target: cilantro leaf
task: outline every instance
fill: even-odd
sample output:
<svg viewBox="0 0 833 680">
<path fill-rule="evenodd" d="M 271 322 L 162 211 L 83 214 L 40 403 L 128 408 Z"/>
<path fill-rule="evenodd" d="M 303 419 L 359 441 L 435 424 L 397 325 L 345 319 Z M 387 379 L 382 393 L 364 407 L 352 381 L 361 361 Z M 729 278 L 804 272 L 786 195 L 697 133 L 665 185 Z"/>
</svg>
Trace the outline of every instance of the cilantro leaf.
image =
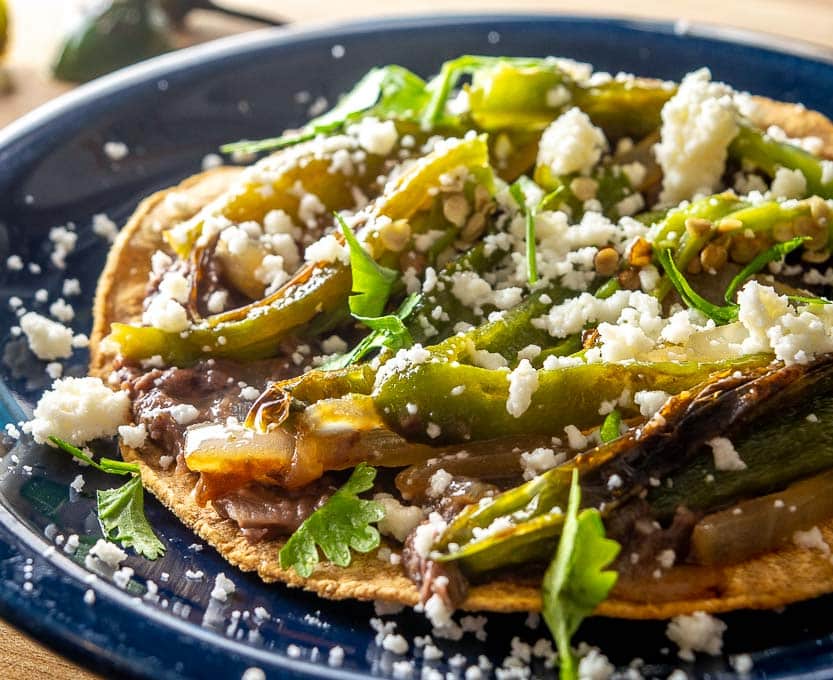
<svg viewBox="0 0 833 680">
<path fill-rule="evenodd" d="M 354 316 L 370 328 L 372 332 L 360 341 L 350 352 L 331 358 L 319 367 L 323 370 L 334 370 L 343 368 L 359 361 L 370 352 L 375 349 L 387 348 L 393 351 L 412 346 L 413 340 L 403 321 L 407 319 L 421 300 L 421 295 L 415 293 L 410 295 L 404 300 L 395 314 L 378 317 L 366 317 Z"/>
<path fill-rule="evenodd" d="M 776 260 L 780 260 L 788 254 L 802 245 L 806 241 L 812 237 L 806 236 L 800 236 L 781 243 L 776 244 L 765 251 L 763 251 L 753 258 L 731 281 L 726 291 L 724 298 L 728 304 L 734 304 L 734 297 L 736 292 L 746 281 L 750 277 L 759 271 L 767 264 Z"/>
<path fill-rule="evenodd" d="M 125 475 L 128 474 L 138 474 L 140 471 L 138 464 L 107 458 L 101 458 L 100 463 L 91 458 L 86 452 L 55 436 L 50 436 L 49 440 L 59 448 L 79 459 L 91 466 L 105 473 Z"/>
<path fill-rule="evenodd" d="M 775 245 L 757 255 L 732 279 L 724 295 L 727 304 L 722 306 L 715 305 L 698 294 L 690 285 L 678 268 L 669 249 L 662 250 L 659 254 L 659 260 L 674 287 L 687 306 L 698 310 L 717 323 L 724 324 L 736 321 L 738 317 L 739 306 L 734 301 L 735 293 L 747 280 L 770 262 L 779 260 L 800 246 L 810 237 L 802 236 Z M 828 304 L 832 302 L 823 298 L 787 295 L 788 299 L 794 303 L 813 304 Z"/>
<path fill-rule="evenodd" d="M 603 444 L 618 438 L 620 436 L 621 414 L 616 408 L 606 416 L 600 429 L 600 439 Z"/>
<path fill-rule="evenodd" d="M 335 216 L 341 228 L 349 247 L 352 278 L 352 294 L 349 299 L 349 305 L 351 313 L 358 318 L 379 317 L 383 311 L 393 286 L 398 276 L 398 272 L 378 264 L 362 246 L 349 226 L 337 212 Z"/>
<path fill-rule="evenodd" d="M 351 549 L 364 553 L 374 549 L 380 544 L 379 531 L 370 524 L 384 518 L 384 508 L 380 503 L 359 498 L 358 494 L 371 488 L 376 475 L 376 469 L 361 462 L 354 470 L 347 482 L 330 497 L 328 501 L 305 520 L 282 548 L 279 555 L 281 568 L 293 568 L 301 577 L 308 578 L 319 561 L 318 546 L 329 561 L 339 566 L 348 566 L 352 560 Z"/>
<path fill-rule="evenodd" d="M 120 543 L 126 547 L 132 547 L 137 553 L 153 561 L 165 552 L 165 547 L 154 533 L 145 515 L 143 503 L 144 493 L 140 475 L 135 475 L 119 488 L 97 491 L 98 516 L 105 535 L 109 539 Z"/>
<path fill-rule="evenodd" d="M 139 464 L 106 458 L 101 458 L 98 463 L 84 451 L 57 437 L 49 436 L 50 441 L 64 451 L 105 473 L 123 475 L 131 475 L 131 479 L 123 485 L 115 489 L 97 491 L 97 513 L 105 538 L 121 543 L 124 547 L 133 547 L 136 553 L 153 560 L 165 553 L 165 547 L 156 536 L 145 515 L 143 501 L 144 497 Z"/>
<path fill-rule="evenodd" d="M 578 471 L 574 470 L 563 529 L 555 556 L 545 573 L 542 585 L 542 614 L 556 642 L 560 660 L 560 676 L 562 680 L 572 680 L 577 678 L 576 660 L 571 649 L 571 639 L 581 623 L 607 597 L 619 575 L 613 570 L 604 570 L 618 555 L 620 548 L 618 543 L 605 537 L 605 531 L 598 509 L 586 509 L 579 513 L 580 497 L 581 493 L 578 478 Z"/>
<path fill-rule="evenodd" d="M 538 279 L 536 253 L 535 209 L 528 206 L 526 197 L 523 185 L 527 183 L 532 184 L 530 180 L 522 175 L 518 180 L 509 187 L 510 194 L 516 202 L 523 213 L 526 221 L 526 253 L 528 276 L 528 280 L 530 284 L 536 283 Z"/>
<path fill-rule="evenodd" d="M 353 89 L 341 98 L 335 107 L 323 114 L 309 121 L 300 132 L 289 133 L 278 137 L 254 141 L 245 140 L 224 145 L 220 149 L 225 153 L 241 152 L 252 153 L 283 148 L 311 139 L 317 135 L 337 131 L 350 122 L 369 115 L 406 121 L 418 122 L 428 99 L 425 81 L 409 70 L 397 65 L 372 68 L 356 85 Z"/>
<path fill-rule="evenodd" d="M 718 306 L 705 299 L 694 290 L 677 267 L 670 249 L 665 249 L 660 251 L 658 258 L 666 274 L 682 300 L 690 308 L 697 309 L 707 317 L 719 324 L 726 324 L 736 321 L 738 313 L 737 305 Z"/>
</svg>

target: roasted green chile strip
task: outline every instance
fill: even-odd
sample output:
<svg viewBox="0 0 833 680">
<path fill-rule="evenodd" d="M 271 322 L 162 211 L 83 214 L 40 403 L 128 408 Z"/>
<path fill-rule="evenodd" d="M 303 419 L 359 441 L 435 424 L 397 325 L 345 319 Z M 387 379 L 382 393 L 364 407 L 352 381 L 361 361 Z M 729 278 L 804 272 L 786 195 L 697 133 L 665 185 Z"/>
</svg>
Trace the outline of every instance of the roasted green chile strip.
<svg viewBox="0 0 833 680">
<path fill-rule="evenodd" d="M 486 369 L 468 365 L 428 361 L 394 374 L 375 387 L 374 398 L 377 408 L 390 427 L 410 439 L 447 443 L 486 439 L 526 433 L 560 435 L 568 424 L 584 429 L 600 424 L 599 407 L 602 401 L 616 401 L 623 391 L 660 390 L 674 394 L 700 383 L 714 372 L 738 363 L 728 361 L 709 363 L 672 363 L 588 364 L 538 372 L 538 387 L 527 410 L 517 419 L 507 411 L 509 384 L 506 371 Z M 439 427 L 440 433 L 435 437 L 428 436 L 430 422 Z"/>
<path fill-rule="evenodd" d="M 828 392 L 812 397 L 805 403 L 789 408 L 769 422 L 761 423 L 742 436 L 733 438 L 733 443 L 740 458 L 747 466 L 745 470 L 721 471 L 715 469 L 713 457 L 707 451 L 688 467 L 671 477 L 672 484 L 650 490 L 648 498 L 655 516 L 661 520 L 670 517 L 679 505 L 694 510 L 710 511 L 743 498 L 774 492 L 796 479 L 815 474 L 833 466 L 833 398 Z M 813 414 L 815 418 L 807 419 L 808 414 Z"/>
<path fill-rule="evenodd" d="M 182 333 L 173 333 L 150 327 L 113 324 L 109 338 L 117 344 L 123 356 L 130 359 L 140 359 L 159 354 L 168 364 L 185 365 L 203 355 L 217 356 L 248 360 L 274 355 L 280 339 L 322 313 L 342 307 L 351 290 L 351 273 L 348 265 L 340 261 L 330 263 L 309 263 L 291 280 L 275 293 L 249 306 L 209 317 Z M 488 181 L 488 151 L 484 137 L 477 137 L 448 143 L 422 159 L 400 177 L 392 191 L 379 199 L 373 215 L 398 220 L 409 220 L 422 208 L 426 195 L 441 184 L 440 177 L 462 166 L 475 173 L 482 173 Z M 376 260 L 385 256 L 386 250 L 378 234 L 371 232 L 364 243 Z"/>
<path fill-rule="evenodd" d="M 546 557 L 552 550 L 554 540 L 561 528 L 572 469 L 579 469 L 584 497 L 588 505 L 600 507 L 603 516 L 647 488 L 650 477 L 662 478 L 689 463 L 707 441 L 716 436 L 767 418 L 820 389 L 829 390 L 833 379 L 833 359 L 823 358 L 808 366 L 752 365 L 725 372 L 693 389 L 671 399 L 661 410 L 662 417 L 609 443 L 583 453 L 521 486 L 497 496 L 492 503 L 469 506 L 459 514 L 436 544 L 437 559 L 459 561 L 467 571 L 479 572 Z"/>
</svg>

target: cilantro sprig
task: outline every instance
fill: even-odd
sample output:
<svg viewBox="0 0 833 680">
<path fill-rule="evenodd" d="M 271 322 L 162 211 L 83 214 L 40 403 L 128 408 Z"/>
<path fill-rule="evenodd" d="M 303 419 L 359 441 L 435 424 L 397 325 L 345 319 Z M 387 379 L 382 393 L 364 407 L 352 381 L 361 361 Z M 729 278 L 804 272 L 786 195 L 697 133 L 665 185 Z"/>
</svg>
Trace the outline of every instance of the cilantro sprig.
<svg viewBox="0 0 833 680">
<path fill-rule="evenodd" d="M 421 295 L 414 293 L 407 297 L 394 314 L 377 317 L 364 317 L 353 315 L 356 319 L 361 321 L 370 328 L 372 332 L 366 336 L 351 350 L 344 354 L 335 356 L 325 362 L 319 367 L 323 370 L 334 370 L 344 368 L 359 361 L 375 349 L 387 348 L 392 351 L 409 347 L 413 344 L 413 339 L 404 322 L 411 314 L 421 300 Z"/>
<path fill-rule="evenodd" d="M 351 563 L 352 557 L 351 549 L 365 554 L 380 545 L 380 532 L 371 524 L 381 520 L 385 514 L 383 506 L 379 502 L 358 498 L 359 494 L 372 488 L 377 470 L 361 462 L 354 470 L 347 482 L 340 488 L 317 510 L 308 517 L 288 540 L 279 553 L 280 564 L 283 569 L 293 568 L 302 578 L 308 578 L 319 561 L 318 546 L 329 561 L 338 566 L 346 567 Z"/>
<path fill-rule="evenodd" d="M 413 339 L 403 322 L 413 311 L 420 301 L 420 296 L 414 293 L 406 298 L 395 313 L 382 315 L 398 276 L 398 272 L 377 263 L 364 248 L 343 218 L 337 212 L 335 216 L 341 228 L 349 248 L 352 279 L 352 294 L 348 301 L 352 316 L 371 329 L 371 333 L 361 340 L 350 352 L 330 359 L 320 366 L 324 370 L 333 370 L 343 368 L 358 361 L 373 350 L 385 347 L 394 351 L 412 345 Z"/>
<path fill-rule="evenodd" d="M 528 280 L 530 284 L 536 283 L 538 279 L 536 255 L 536 234 L 535 223 L 536 209 L 528 205 L 524 186 L 534 184 L 527 177 L 521 176 L 518 180 L 509 187 L 509 192 L 518 205 L 525 218 L 526 258 L 527 262 Z"/>
<path fill-rule="evenodd" d="M 349 247 L 352 282 L 352 294 L 349 299 L 349 307 L 352 315 L 359 317 L 379 317 L 383 311 L 398 276 L 398 271 L 383 266 L 376 262 L 370 254 L 365 250 L 352 230 L 340 214 L 334 213 Z"/>
<path fill-rule="evenodd" d="M 724 295 L 725 305 L 716 305 L 698 294 L 691 286 L 677 266 L 670 249 L 661 250 L 657 256 L 668 278 L 687 307 L 696 309 L 719 324 L 727 324 L 738 320 L 739 305 L 734 300 L 735 294 L 746 281 L 769 263 L 779 260 L 802 245 L 809 237 L 801 236 L 775 245 L 757 255 L 732 279 Z M 788 299 L 795 303 L 812 304 L 830 304 L 830 301 L 820 297 L 792 296 L 787 295 Z"/>
<path fill-rule="evenodd" d="M 429 98 L 425 81 L 407 69 L 395 64 L 371 69 L 332 109 L 308 122 L 301 131 L 287 134 L 277 137 L 253 141 L 246 140 L 227 144 L 221 147 L 223 153 L 254 153 L 281 149 L 311 139 L 317 135 L 338 131 L 354 120 L 371 115 L 381 118 L 417 122 Z"/>
<path fill-rule="evenodd" d="M 618 543 L 605 537 L 605 530 L 598 510 L 591 508 L 579 512 L 581 493 L 578 478 L 578 471 L 574 469 L 563 529 L 555 556 L 545 573 L 542 585 L 543 616 L 556 642 L 559 654 L 561 680 L 573 680 L 578 677 L 576 659 L 571 648 L 571 639 L 581 623 L 606 598 L 616 582 L 618 575 L 615 571 L 605 569 L 616 557 L 621 549 Z"/>
<path fill-rule="evenodd" d="M 57 437 L 52 436 L 48 438 L 55 446 L 101 471 L 109 474 L 130 475 L 130 480 L 117 489 L 97 490 L 97 514 L 105 537 L 126 547 L 131 547 L 140 555 L 153 560 L 164 554 L 166 548 L 155 534 L 146 517 L 144 510 L 144 496 L 140 470 L 138 464 L 102 457 L 98 463 L 82 450 Z"/>
</svg>

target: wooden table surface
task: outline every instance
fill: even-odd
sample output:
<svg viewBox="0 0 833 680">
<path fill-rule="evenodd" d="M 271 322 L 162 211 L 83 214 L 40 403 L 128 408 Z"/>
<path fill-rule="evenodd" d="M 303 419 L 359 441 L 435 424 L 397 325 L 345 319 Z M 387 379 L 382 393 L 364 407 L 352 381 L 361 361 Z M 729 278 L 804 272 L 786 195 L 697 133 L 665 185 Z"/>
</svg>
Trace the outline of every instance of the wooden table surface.
<svg viewBox="0 0 833 680">
<path fill-rule="evenodd" d="M 504 0 L 370 0 L 352 0 L 346 3 L 329 0 L 225 0 L 226 6 L 254 10 L 300 23 L 436 11 L 480 12 L 533 11 L 587 14 L 590 7 L 594 14 L 623 15 L 623 6 L 627 6 L 627 16 L 667 19 L 725 25 L 756 30 L 833 47 L 833 2 L 829 0 L 630 0 L 626 3 L 621 0 L 516 0 L 509 7 Z M 5 63 L 18 86 L 13 94 L 0 98 L 0 126 L 5 125 L 44 102 L 68 90 L 71 86 L 50 80 L 48 66 L 70 14 L 68 0 L 10 0 L 13 38 Z M 25 680 L 44 678 L 90 680 L 96 677 L 23 635 L 0 620 L 0 677 Z M 189 20 L 186 32 L 179 37 L 183 45 L 257 28 L 256 24 L 197 11 Z"/>
</svg>

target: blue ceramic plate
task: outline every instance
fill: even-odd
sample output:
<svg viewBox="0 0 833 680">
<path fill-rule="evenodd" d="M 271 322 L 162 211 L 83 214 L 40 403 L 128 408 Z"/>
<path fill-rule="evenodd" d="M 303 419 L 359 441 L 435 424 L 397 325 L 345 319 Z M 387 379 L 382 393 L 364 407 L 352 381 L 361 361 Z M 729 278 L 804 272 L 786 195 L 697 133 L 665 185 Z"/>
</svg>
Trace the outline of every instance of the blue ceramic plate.
<svg viewBox="0 0 833 680">
<path fill-rule="evenodd" d="M 76 311 L 73 329 L 89 332 L 91 298 L 108 247 L 90 228 L 92 214 L 105 212 L 120 224 L 142 197 L 199 170 L 201 158 L 225 141 L 268 136 L 307 120 L 309 106 L 322 96 L 331 102 L 371 66 L 395 61 L 427 76 L 444 60 L 465 53 L 512 55 L 561 55 L 591 62 L 600 69 L 676 79 L 702 64 L 736 87 L 833 113 L 833 64 L 830 54 L 806 47 L 773 47 L 773 38 L 651 23 L 535 16 L 421 18 L 299 30 L 276 30 L 230 39 L 167 56 L 104 78 L 44 107 L 0 132 L 0 423 L 24 420 L 49 380 L 42 365 L 10 330 L 16 318 L 7 301 L 17 295 L 28 309 L 43 309 L 34 292 L 45 288 L 51 301 L 60 296 L 64 277 L 78 277 L 82 293 L 69 299 Z M 397 657 L 378 648 L 368 621 L 374 611 L 369 604 L 329 602 L 279 585 L 267 585 L 230 567 L 154 501 L 148 501 L 148 514 L 170 549 L 158 562 L 129 558 L 135 574 L 124 590 L 85 571 L 82 557 L 100 533 L 93 512 L 94 489 L 102 479 L 85 469 L 86 484 L 80 496 L 67 488 L 79 468 L 60 453 L 6 439 L 0 484 L 0 615 L 44 642 L 102 672 L 157 678 L 238 677 L 249 667 L 261 667 L 269 677 L 355 677 L 392 673 Z M 755 675 L 771 677 L 830 677 L 833 672 L 831 597 L 772 612 L 727 615 L 726 652 L 753 654 Z M 732 676 L 727 658 L 702 658 L 694 665 L 681 664 L 664 635 L 664 624 L 590 620 L 577 637 L 598 645 L 621 666 L 638 656 L 645 660 L 644 675 L 665 676 L 676 667 L 715 678 Z M 523 616 L 490 616 L 487 645 L 471 639 L 442 644 L 447 659 L 461 653 L 472 664 L 483 653 L 500 666 L 514 634 L 532 642 L 546 633 L 526 628 Z M 72 221 L 79 238 L 63 272 L 49 266 L 49 228 Z M 214 576 L 224 570 L 238 588 L 223 606 L 208 597 Z M 420 617 L 402 613 L 395 620 L 408 637 L 428 631 Z M 42 273 L 6 270 L 5 261 L 11 253 L 41 265 Z M 83 375 L 87 357 L 80 350 L 65 364 L 64 375 Z M 102 151 L 107 141 L 123 142 L 131 153 L 115 162 Z M 346 651 L 342 667 L 327 666 L 328 651 L 337 644 Z M 62 549 L 71 534 L 81 537 L 73 557 Z M 187 570 L 205 572 L 203 581 L 185 578 Z M 147 593 L 148 578 L 160 586 L 156 598 Z M 95 604 L 84 604 L 87 590 L 95 591 Z M 423 661 L 412 649 L 418 678 Z M 443 672 L 459 667 L 428 663 Z"/>
</svg>

